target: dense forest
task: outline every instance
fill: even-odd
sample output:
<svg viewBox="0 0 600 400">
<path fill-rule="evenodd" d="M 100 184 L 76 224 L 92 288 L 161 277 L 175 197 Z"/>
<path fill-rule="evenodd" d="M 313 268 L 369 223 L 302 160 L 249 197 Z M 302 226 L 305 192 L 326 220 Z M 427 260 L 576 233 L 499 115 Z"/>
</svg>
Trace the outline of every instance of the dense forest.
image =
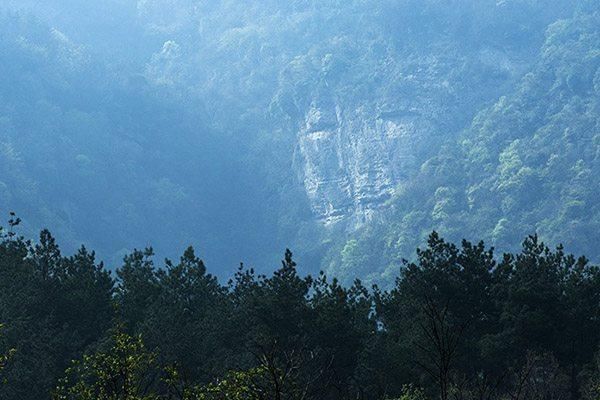
<svg viewBox="0 0 600 400">
<path fill-rule="evenodd" d="M 600 14 L 596 12 L 557 22 L 549 27 L 538 59 L 511 92 L 477 114 L 454 143 L 446 141 L 438 153 L 424 162 L 414 177 L 403 183 L 395 193 L 385 218 L 360 230 L 332 253 L 334 258 L 341 254 L 344 261 L 331 261 L 334 271 L 352 271 L 362 276 L 392 274 L 400 260 L 425 238 L 432 227 L 453 240 L 459 240 L 465 234 L 484 239 L 497 247 L 514 250 L 522 237 L 532 230 L 552 243 L 564 243 L 571 251 L 585 253 L 593 260 L 599 260 L 600 254 L 594 232 L 600 232 L 600 217 L 597 198 L 600 170 Z M 361 269 L 360 265 L 378 265 L 380 270 Z"/>
<path fill-rule="evenodd" d="M 526 237 L 519 252 L 499 255 L 482 243 L 451 244 L 433 232 L 413 263 L 406 260 L 390 290 L 364 286 L 358 279 L 348 287 L 325 275 L 301 276 L 288 249 L 279 268 L 267 276 L 241 265 L 231 280 L 223 285 L 206 267 L 190 246 L 178 260 L 156 264 L 152 249 L 136 250 L 126 256 L 114 275 L 96 260 L 94 252 L 84 247 L 69 257 L 62 254 L 54 237 L 45 230 L 34 243 L 17 235 L 20 220 L 13 215 L 0 241 L 1 399 L 107 400 L 196 399 L 387 399 L 420 400 L 430 399 L 525 400 L 599 399 L 600 391 L 600 269 L 585 258 L 568 255 L 561 247 L 551 250 L 535 236 Z"/>
<path fill-rule="evenodd" d="M 0 0 L 0 213 L 10 212 L 6 226 L 0 229 L 0 400 L 600 400 L 600 0 Z"/>
<path fill-rule="evenodd" d="M 97 250 L 98 257 L 113 266 L 133 249 L 152 244 L 160 257 L 174 257 L 190 243 L 199 247 L 222 280 L 231 276 L 222 267 L 248 259 L 263 274 L 279 259 L 280 248 L 293 247 L 314 273 L 322 269 L 350 284 L 356 276 L 367 282 L 389 283 L 404 256 L 412 260 L 433 229 L 454 242 L 465 237 L 516 252 L 523 237 L 534 232 L 553 247 L 559 243 L 598 262 L 598 207 L 593 188 L 598 186 L 600 6 L 596 0 L 483 0 L 281 1 L 111 0 L 90 3 L 71 0 L 3 0 L 0 5 L 0 206 L 23 215 L 23 228 L 30 237 L 47 227 L 61 237 L 65 249 L 72 253 L 82 243 Z"/>
</svg>

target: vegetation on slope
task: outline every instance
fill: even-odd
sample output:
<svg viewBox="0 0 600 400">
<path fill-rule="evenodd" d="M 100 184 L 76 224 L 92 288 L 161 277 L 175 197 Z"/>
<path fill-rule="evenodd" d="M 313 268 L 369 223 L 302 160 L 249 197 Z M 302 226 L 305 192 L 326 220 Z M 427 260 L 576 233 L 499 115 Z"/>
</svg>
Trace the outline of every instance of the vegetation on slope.
<svg viewBox="0 0 600 400">
<path fill-rule="evenodd" d="M 268 264 L 280 247 L 293 244 L 299 254 L 317 261 L 329 247 L 331 237 L 316 225 L 294 163 L 296 136 L 312 103 L 338 102 L 349 114 L 360 108 L 362 117 L 417 107 L 432 127 L 415 140 L 414 161 L 400 167 L 404 184 L 398 190 L 391 221 L 393 234 L 375 225 L 352 237 L 347 246 L 340 242 L 325 267 L 348 279 L 356 275 L 376 279 L 402 254 L 407 255 L 434 228 L 455 239 L 458 232 L 515 248 L 523 235 L 536 229 L 549 242 L 558 238 L 595 258 L 594 229 L 578 220 L 595 220 L 594 213 L 577 216 L 577 200 L 567 199 L 573 171 L 555 178 L 556 172 L 540 170 L 542 161 L 518 153 L 525 168 L 498 165 L 500 153 L 507 164 L 512 152 L 546 152 L 556 144 L 554 139 L 540 139 L 546 129 L 554 138 L 566 123 L 573 138 L 585 129 L 594 131 L 593 79 L 597 4 L 592 1 L 487 0 L 467 1 L 325 1 L 197 2 L 188 0 L 142 1 L 115 0 L 83 6 L 73 1 L 51 0 L 43 2 L 24 0 L 3 3 L 0 46 L 5 57 L 0 60 L 0 201 L 4 207 L 21 211 L 30 235 L 47 226 L 59 234 L 70 251 L 83 242 L 97 249 L 101 258 L 115 262 L 134 247 L 153 242 L 159 255 L 193 242 L 205 247 L 207 260 L 224 265 L 246 257 L 260 265 Z M 537 179 L 542 186 L 554 185 L 554 189 L 540 192 L 560 199 L 531 213 L 517 192 Z M 575 147 L 562 150 L 552 168 L 563 156 L 584 160 L 580 168 L 593 170 L 590 154 L 597 145 L 588 133 Z M 548 25 L 576 11 L 576 20 L 553 24 L 538 63 L 535 58 Z M 369 271 L 360 270 L 359 258 L 368 259 Z M 514 182 L 496 182 L 501 174 L 504 180 L 520 171 Z M 457 135 L 483 109 L 462 138 Z M 504 99 L 487 110 L 486 106 L 505 93 Z M 343 265 L 328 266 L 342 254 Z M 515 88 L 515 82 L 529 70 L 530 74 Z M 508 221 L 518 227 L 505 234 Z M 588 232 L 585 240 L 576 238 L 580 232 Z M 469 155 L 472 166 L 461 160 Z"/>
<path fill-rule="evenodd" d="M 384 222 L 369 226 L 336 249 L 328 270 L 344 274 L 348 271 L 376 280 L 394 272 L 401 261 L 434 228 L 454 241 L 463 236 L 481 238 L 497 247 L 515 250 L 521 237 L 533 230 L 551 243 L 563 242 L 569 249 L 579 252 L 585 251 L 594 261 L 600 258 L 596 235 L 600 227 L 600 217 L 596 193 L 600 183 L 600 51 L 600 14 L 596 13 L 582 13 L 572 19 L 559 21 L 548 28 L 545 43 L 540 52 L 539 61 L 523 78 L 515 90 L 478 114 L 456 143 L 451 142 L 444 145 L 436 156 L 424 162 L 414 178 L 399 187 Z M 367 269 L 373 265 L 381 266 L 377 271 Z"/>
</svg>

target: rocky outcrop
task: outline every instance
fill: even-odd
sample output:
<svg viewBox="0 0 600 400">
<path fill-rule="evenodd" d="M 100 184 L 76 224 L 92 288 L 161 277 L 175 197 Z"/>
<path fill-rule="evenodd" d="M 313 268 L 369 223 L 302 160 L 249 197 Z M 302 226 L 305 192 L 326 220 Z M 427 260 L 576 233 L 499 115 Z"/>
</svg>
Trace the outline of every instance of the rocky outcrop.
<svg viewBox="0 0 600 400">
<path fill-rule="evenodd" d="M 417 110 L 405 110 L 393 112 L 375 112 L 365 107 L 349 110 L 344 109 L 338 104 L 331 104 L 323 106 L 313 104 L 307 113 L 304 126 L 299 132 L 298 145 L 301 162 L 301 176 L 314 213 L 321 222 L 327 226 L 349 219 L 353 226 L 360 225 L 372 219 L 378 210 L 385 206 L 386 202 L 392 195 L 395 187 L 406 175 L 406 171 L 415 171 L 424 141 L 423 135 L 434 130 L 430 123 L 423 119 Z"/>
<path fill-rule="evenodd" d="M 403 66 L 408 72 L 400 72 L 387 79 L 388 95 L 361 99 L 363 103 L 356 103 L 356 99 L 338 99 L 332 90 L 326 96 L 316 96 L 305 112 L 297 134 L 296 166 L 316 218 L 326 226 L 333 226 L 343 222 L 352 230 L 373 219 L 392 196 L 396 187 L 418 171 L 422 162 L 437 153 L 443 141 L 452 141 L 461 130 L 468 125 L 481 105 L 494 100 L 518 80 L 528 65 L 528 58 L 522 54 L 483 48 L 477 53 L 466 56 L 454 54 L 445 59 L 426 55 Z M 455 70 L 463 70 L 465 74 L 456 74 Z"/>
</svg>

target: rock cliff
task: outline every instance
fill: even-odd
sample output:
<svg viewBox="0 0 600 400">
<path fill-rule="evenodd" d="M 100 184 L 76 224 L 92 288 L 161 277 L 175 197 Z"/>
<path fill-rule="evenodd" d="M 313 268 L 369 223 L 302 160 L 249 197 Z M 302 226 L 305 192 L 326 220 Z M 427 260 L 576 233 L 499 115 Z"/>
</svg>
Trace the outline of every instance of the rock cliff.
<svg viewBox="0 0 600 400">
<path fill-rule="evenodd" d="M 425 55 L 418 57 L 407 55 L 416 62 L 397 64 L 398 73 L 385 82 L 391 93 L 357 103 L 338 98 L 333 94 L 325 102 L 321 97 L 312 101 L 299 125 L 297 136 L 296 167 L 316 218 L 324 225 L 330 227 L 343 223 L 351 231 L 377 217 L 378 211 L 386 207 L 386 203 L 392 196 L 396 187 L 418 172 L 422 162 L 435 154 L 444 143 L 452 141 L 467 124 L 481 105 L 494 100 L 517 80 L 528 65 L 528 59 L 521 53 L 481 49 L 475 58 L 460 54 L 444 59 L 438 59 Z"/>
</svg>

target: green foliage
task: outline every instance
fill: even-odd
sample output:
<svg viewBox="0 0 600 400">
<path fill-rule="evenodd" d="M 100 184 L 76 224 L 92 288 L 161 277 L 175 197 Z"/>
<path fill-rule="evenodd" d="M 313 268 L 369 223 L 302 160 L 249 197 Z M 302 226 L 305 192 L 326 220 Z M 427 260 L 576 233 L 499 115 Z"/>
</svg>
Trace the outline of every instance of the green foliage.
<svg viewBox="0 0 600 400">
<path fill-rule="evenodd" d="M 584 379 L 583 394 L 582 398 L 586 400 L 595 400 L 600 399 L 600 352 L 597 352 L 594 361 L 590 365 L 588 369 L 582 373 Z"/>
<path fill-rule="evenodd" d="M 402 389 L 399 397 L 398 397 L 393 400 L 428 400 L 423 390 L 410 384 L 402 387 Z"/>
<path fill-rule="evenodd" d="M 16 351 L 15 349 L 9 349 L 0 354 L 0 378 L 2 375 L 4 370 Z M 3 328 L 3 324 L 0 324 L 0 333 Z M 6 380 L 4 378 L 3 383 L 6 383 Z"/>
<path fill-rule="evenodd" d="M 163 269 L 154 268 L 152 250 L 137 251 L 125 257 L 124 264 L 117 272 L 119 279 L 116 295 L 118 307 L 117 314 L 128 332 L 140 333 L 151 348 L 160 349 L 161 363 L 166 364 L 177 362 L 179 369 L 190 379 L 211 379 L 202 368 L 202 363 L 210 359 L 217 363 L 222 355 L 219 350 L 223 347 L 219 330 L 219 316 L 228 311 L 223 287 L 219 285 L 215 277 L 207 273 L 204 263 L 195 254 L 191 247 L 184 252 L 177 265 L 167 260 Z"/>
<path fill-rule="evenodd" d="M 408 255 L 433 228 L 458 240 L 458 231 L 471 232 L 465 221 L 464 194 L 480 182 L 440 182 L 429 189 L 431 175 L 420 172 L 440 155 L 444 146 L 472 139 L 471 135 L 457 139 L 458 133 L 473 122 L 473 115 L 504 94 L 508 101 L 491 109 L 513 109 L 521 104 L 510 97 L 524 72 L 537 69 L 537 54 L 549 24 L 571 17 L 574 9 L 591 13 L 593 0 L 529 1 L 464 0 L 457 3 L 434 0 L 318 2 L 236 1 L 200 2 L 182 0 L 130 2 L 114 0 L 85 7 L 74 1 L 4 0 L 0 6 L 0 49 L 5 56 L 0 65 L 0 202 L 27 215 L 26 233 L 32 237 L 41 226 L 53 228 L 70 252 L 83 242 L 94 246 L 102 257 L 116 264 L 133 247 L 153 241 L 157 250 L 181 248 L 192 239 L 202 244 L 207 258 L 222 266 L 237 263 L 242 256 L 266 266 L 285 245 L 292 245 L 304 258 L 320 259 L 326 249 L 321 239 L 339 239 L 315 223 L 302 182 L 296 134 L 313 108 L 339 110 L 343 123 L 360 129 L 364 119 L 408 128 L 410 154 L 403 160 L 392 140 L 383 142 L 381 152 L 390 159 L 392 183 L 422 185 L 423 195 L 411 193 L 398 201 L 400 211 L 391 221 L 394 234 L 384 234 L 379 246 L 368 242 L 358 246 L 365 260 L 352 257 L 338 270 L 342 242 L 324 266 L 343 279 L 358 275 L 373 281 L 397 266 L 395 257 Z M 578 93 L 598 81 L 591 53 L 557 81 Z M 561 22 L 552 28 L 551 63 L 562 61 L 561 41 L 573 40 L 560 33 Z M 501 218 L 486 208 L 473 226 L 488 235 Z M 525 205 L 513 192 L 505 194 L 505 209 L 513 215 Z M 464 150 L 470 154 L 495 159 L 495 150 L 476 145 Z M 549 180 L 532 167 L 516 184 Z M 443 161 L 437 178 L 460 175 L 460 169 Z M 526 125 L 513 118 L 502 125 L 509 132 Z M 529 230 L 505 239 L 514 246 Z M 449 188 L 449 192 L 431 202 L 438 187 Z M 584 208 L 586 204 L 570 203 L 564 213 Z M 561 95 L 530 102 L 549 105 Z M 336 171 L 328 167 L 322 170 L 327 181 Z M 461 151 L 451 157 L 458 163 L 465 157 Z M 537 79 L 533 79 L 531 96 L 537 95 Z M 229 245 L 238 242 L 237 254 Z"/>
<path fill-rule="evenodd" d="M 550 244 L 563 243 L 570 251 L 587 254 L 593 260 L 600 260 L 594 232 L 600 231 L 600 212 L 593 188 L 600 186 L 599 144 L 598 132 L 600 104 L 595 85 L 600 57 L 598 50 L 600 18 L 597 9 L 592 12 L 582 12 L 549 25 L 537 60 L 514 87 L 490 106 L 479 111 L 456 140 L 439 148 L 432 156 L 423 160 L 419 170 L 399 187 L 381 221 L 361 229 L 332 250 L 327 269 L 343 277 L 349 271 L 355 270 L 372 281 L 386 280 L 393 271 L 397 271 L 401 256 L 414 258 L 413 249 L 425 241 L 428 232 L 434 229 L 455 242 L 462 237 L 482 238 L 491 245 L 516 252 L 522 237 L 534 232 Z M 347 258 L 347 248 L 359 248 L 360 264 L 378 266 L 366 276 L 353 258 Z"/>
<path fill-rule="evenodd" d="M 230 372 L 224 377 L 216 382 L 201 388 L 195 389 L 192 394 L 182 396 L 186 400 L 257 400 L 266 398 L 266 394 L 261 387 L 261 381 L 264 381 L 267 373 L 265 369 L 259 367 L 246 371 L 234 371 Z"/>
<path fill-rule="evenodd" d="M 8 382 L 0 388 L 0 396 L 8 398 L 47 398 L 49 392 L 56 384 L 57 377 L 68 365 L 71 360 L 80 356 L 85 349 L 97 342 L 111 326 L 113 318 L 113 280 L 102 264 L 96 264 L 94 253 L 82 248 L 72 257 L 63 257 L 57 244 L 48 231 L 42 231 L 39 243 L 35 245 L 16 235 L 13 226 L 0 241 L 0 315 L 5 327 L 3 334 L 7 349 L 16 349 L 11 360 L 2 373 Z M 12 226 L 18 220 L 15 216 L 11 216 Z"/>
<path fill-rule="evenodd" d="M 66 376 L 60 380 L 53 398 L 57 400 L 148 400 L 159 399 L 156 395 L 151 393 L 155 371 L 156 356 L 147 351 L 140 337 L 133 337 L 121 332 L 116 332 L 112 338 L 112 342 L 109 349 L 89 355 L 84 355 L 82 360 L 73 362 L 73 365 L 66 370 Z"/>
<path fill-rule="evenodd" d="M 0 322 L 4 325 L 0 358 L 0 399 L 46 400 L 57 386 L 56 399 L 385 399 L 464 398 L 506 399 L 571 397 L 597 400 L 598 368 L 592 360 L 600 342 L 600 270 L 589 261 L 543 245 L 563 241 L 569 250 L 599 260 L 600 114 L 600 14 L 595 0 L 341 1 L 120 1 L 99 2 L 7 0 L 0 7 L 0 203 L 28 213 L 25 222 L 12 213 L 7 229 L 0 230 Z M 398 149 L 388 148 L 395 181 L 401 182 L 382 214 L 348 236 L 344 227 L 327 232 L 314 222 L 297 168 L 297 133 L 314 107 L 335 109 L 333 119 L 354 123 L 346 114 L 365 116 L 419 131 L 408 161 L 394 158 Z M 191 247 L 178 260 L 157 263 L 153 249 L 128 251 L 129 244 L 157 242 L 157 250 L 180 248 L 192 238 L 206 246 L 203 254 L 222 268 L 213 271 L 221 277 L 243 254 L 262 269 L 241 268 L 228 284 L 221 284 Z M 279 270 L 266 269 L 284 241 L 301 248 L 305 270 L 316 271 L 323 247 L 332 246 L 323 264 L 330 275 L 304 276 L 287 250 Z M 64 256 L 50 232 L 44 229 L 35 245 L 16 234 L 22 224 L 30 237 L 41 225 L 55 228 L 73 256 Z M 93 243 L 116 272 L 115 279 L 82 243 Z M 507 251 L 500 257 L 482 243 L 456 242 L 466 235 Z M 3 11 L 10 2 L 48 20 Z M 381 284 L 370 290 L 354 277 Z"/>
<path fill-rule="evenodd" d="M 585 258 L 566 254 L 561 246 L 552 251 L 535 236 L 526 238 L 519 253 L 507 253 L 498 259 L 482 242 L 474 244 L 464 240 L 459 247 L 433 232 L 413 263 L 406 260 L 392 290 L 368 289 L 359 281 L 347 287 L 321 273 L 316 277 L 299 275 L 291 250 L 286 251 L 281 266 L 270 275 L 259 275 L 242 265 L 228 285 L 221 285 L 189 247 L 176 264 L 168 260 L 155 268 L 151 249 L 126 256 L 115 282 L 84 248 L 71 257 L 63 257 L 52 235 L 44 230 L 35 245 L 7 232 L 0 242 L 0 318 L 6 321 L 1 353 L 12 357 L 0 359 L 6 384 L 0 386 L 0 397 L 43 400 L 52 397 L 57 400 L 206 400 L 229 399 L 248 400 L 383 399 L 470 398 L 482 396 L 489 399 L 562 398 L 594 395 L 597 374 L 592 358 L 600 343 L 600 269 Z"/>
</svg>

